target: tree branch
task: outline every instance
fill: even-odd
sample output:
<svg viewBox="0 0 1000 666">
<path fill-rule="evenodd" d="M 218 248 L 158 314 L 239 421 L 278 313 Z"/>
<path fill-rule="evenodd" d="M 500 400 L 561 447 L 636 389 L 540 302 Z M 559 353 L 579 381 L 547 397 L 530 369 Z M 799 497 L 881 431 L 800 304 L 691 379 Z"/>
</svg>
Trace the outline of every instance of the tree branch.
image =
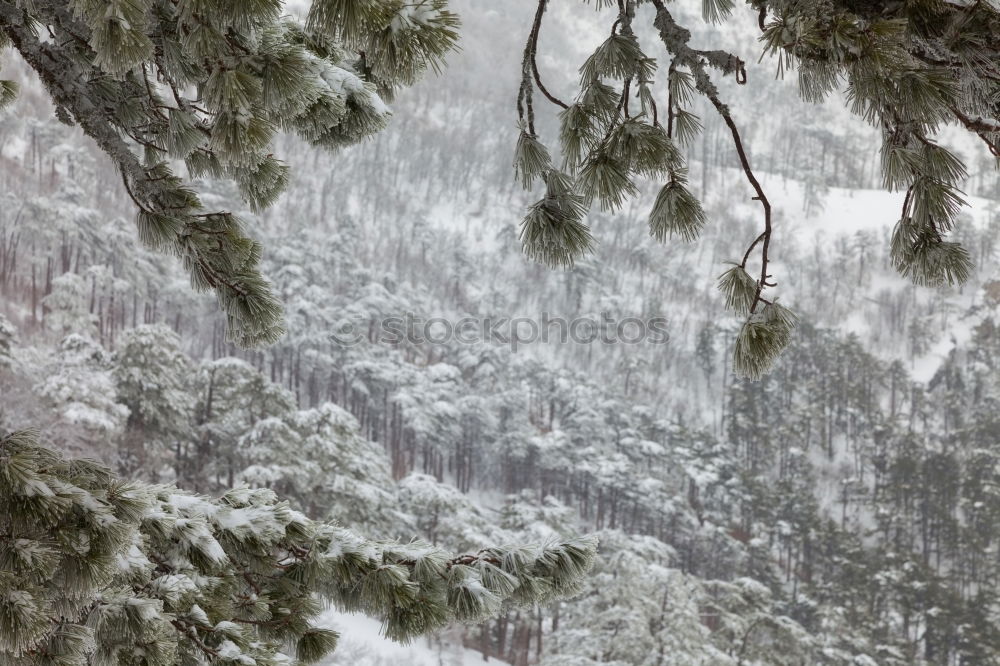
<svg viewBox="0 0 1000 666">
<path fill-rule="evenodd" d="M 771 205 L 750 164 L 738 129 L 727 105 L 722 102 L 717 89 L 708 74 L 706 64 L 718 69 L 725 73 L 735 73 L 738 83 L 746 83 L 746 74 L 743 62 L 736 56 L 723 51 L 700 51 L 689 47 L 691 32 L 676 23 L 662 0 L 651 0 L 656 9 L 656 16 L 654 23 L 667 50 L 675 56 L 675 62 L 690 69 L 694 76 L 696 89 L 710 101 L 730 130 L 744 175 L 756 194 L 753 199 L 760 202 L 764 215 L 764 229 L 747 251 L 742 264 L 744 268 L 751 252 L 760 242 L 761 246 L 761 270 L 754 299 L 749 312 L 754 313 L 761 300 L 761 291 L 774 283 L 767 285 L 770 241 L 772 233 L 772 210 Z"/>
<path fill-rule="evenodd" d="M 988 122 L 980 118 L 974 119 L 967 116 L 954 106 L 949 106 L 949 109 L 956 118 L 969 130 L 976 133 L 979 137 L 988 147 L 991 153 L 1000 160 L 1000 139 L 991 139 L 987 134 L 995 134 L 1000 136 L 1000 124 L 996 124 Z"/>
<path fill-rule="evenodd" d="M 526 49 L 530 52 L 530 63 L 535 83 L 542 94 L 552 103 L 565 109 L 568 109 L 568 105 L 552 95 L 542 83 L 537 64 L 537 49 L 541 25 L 543 16 L 548 0 L 539 0 L 539 2 L 532 29 Z"/>
</svg>

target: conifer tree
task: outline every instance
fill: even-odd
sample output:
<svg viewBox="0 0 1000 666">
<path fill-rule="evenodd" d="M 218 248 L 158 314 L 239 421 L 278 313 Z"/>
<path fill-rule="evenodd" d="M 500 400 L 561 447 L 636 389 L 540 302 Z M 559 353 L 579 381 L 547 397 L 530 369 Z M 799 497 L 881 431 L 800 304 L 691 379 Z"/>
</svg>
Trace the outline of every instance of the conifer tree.
<svg viewBox="0 0 1000 666">
<path fill-rule="evenodd" d="M 556 541 L 537 547 L 490 547 L 473 554 L 453 556 L 423 542 L 373 542 L 337 525 L 312 521 L 279 501 L 271 490 L 235 488 L 216 500 L 168 487 L 124 481 L 96 463 L 66 458 L 38 444 L 34 432 L 17 432 L 0 439 L 0 664 L 24 666 L 103 664 L 170 666 L 177 664 L 267 665 L 315 663 L 336 647 L 338 633 L 315 625 L 316 615 L 328 604 L 382 618 L 386 635 L 402 642 L 455 621 L 477 621 L 496 614 L 507 604 L 528 605 L 573 593 L 593 558 L 597 542 L 590 538 Z"/>
<path fill-rule="evenodd" d="M 16 331 L 12 323 L 1 314 L 0 317 L 0 369 L 7 367 L 11 362 L 11 349 L 15 336 Z"/>
<path fill-rule="evenodd" d="M 119 454 L 120 471 L 131 474 L 142 471 L 156 478 L 166 465 L 170 455 L 174 453 L 175 465 L 179 466 L 181 443 L 189 437 L 193 401 L 190 391 L 192 363 L 180 348 L 180 339 L 169 327 L 161 324 L 139 326 L 124 332 L 114 356 L 114 376 L 118 400 L 128 408 L 128 418 Z"/>
<path fill-rule="evenodd" d="M 53 416 L 53 421 L 48 428 L 52 435 L 65 449 L 80 455 L 95 455 L 106 441 L 114 441 L 121 433 L 129 414 L 128 408 L 118 402 L 111 370 L 109 356 L 99 344 L 88 338 L 74 334 L 63 339 L 52 359 L 44 368 L 44 378 L 34 389 Z"/>
<path fill-rule="evenodd" d="M 72 334 L 89 335 L 96 334 L 96 316 L 89 311 L 87 298 L 89 290 L 86 280 L 82 276 L 71 273 L 65 273 L 53 280 L 51 292 L 42 299 L 46 327 L 61 336 L 68 336 Z"/>
<path fill-rule="evenodd" d="M 271 489 L 283 497 L 296 502 L 308 515 L 330 519 L 387 534 L 393 523 L 398 521 L 394 484 L 382 448 L 360 436 L 356 419 L 337 405 L 326 403 L 317 408 L 297 411 L 284 418 L 266 418 L 256 422 L 240 440 L 239 451 L 252 462 L 238 477 L 242 482 Z"/>
</svg>

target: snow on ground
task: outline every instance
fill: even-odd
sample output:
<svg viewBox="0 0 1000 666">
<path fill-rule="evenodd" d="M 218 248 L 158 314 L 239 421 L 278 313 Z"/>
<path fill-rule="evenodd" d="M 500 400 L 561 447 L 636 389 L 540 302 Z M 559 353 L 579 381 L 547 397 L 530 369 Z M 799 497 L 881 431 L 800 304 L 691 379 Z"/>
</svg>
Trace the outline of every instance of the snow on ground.
<svg viewBox="0 0 1000 666">
<path fill-rule="evenodd" d="M 321 666 L 477 666 L 486 663 L 502 666 L 507 663 L 492 658 L 485 660 L 481 653 L 463 648 L 459 642 L 460 634 L 456 631 L 446 631 L 433 637 L 419 638 L 409 645 L 401 645 L 381 636 L 381 626 L 378 621 L 363 615 L 347 613 L 331 609 L 322 614 L 317 625 L 336 629 L 341 635 L 338 648 L 332 657 Z"/>
<path fill-rule="evenodd" d="M 758 175 L 772 204 L 779 209 L 776 219 L 776 234 L 782 227 L 794 229 L 798 233 L 809 231 L 834 235 L 851 235 L 860 231 L 890 231 L 899 218 L 905 193 L 874 189 L 854 189 L 835 187 L 827 187 L 818 195 L 819 205 L 804 214 L 806 194 L 803 183 L 764 172 Z M 962 210 L 977 228 L 984 229 L 1000 207 L 996 201 L 973 196 L 965 196 L 968 205 Z M 747 204 L 750 211 L 756 211 L 754 205 Z M 733 177 L 742 175 L 733 168 Z"/>
<path fill-rule="evenodd" d="M 880 190 L 864 190 L 830 187 L 821 196 L 821 208 L 814 208 L 808 215 L 799 213 L 804 209 L 805 191 L 802 183 L 766 174 L 761 179 L 777 210 L 776 233 L 781 233 L 784 225 L 800 243 L 809 238 L 834 238 L 868 231 L 886 238 L 898 219 L 903 197 L 903 193 Z M 960 313 L 939 335 L 928 351 L 908 364 L 914 380 L 927 384 L 951 350 L 968 343 L 979 317 L 960 314 L 979 301 L 978 284 L 953 297 Z M 1000 215 L 1000 203 L 979 197 L 966 197 L 967 205 L 958 224 L 984 230 Z M 843 332 L 863 333 L 868 324 L 860 312 L 836 325 Z M 869 293 L 874 293 L 877 286 L 893 286 L 904 283 L 904 279 L 894 275 L 877 276 L 878 283 L 872 285 Z"/>
<path fill-rule="evenodd" d="M 829 188 L 822 200 L 823 210 L 813 212 L 808 218 L 808 225 L 817 230 L 850 235 L 859 231 L 888 229 L 892 227 L 899 218 L 904 194 L 900 192 L 889 192 L 881 190 L 863 190 L 839 188 Z"/>
<path fill-rule="evenodd" d="M 911 373 L 914 380 L 926 384 L 932 379 L 942 363 L 954 348 L 961 348 L 971 340 L 974 327 L 982 321 L 979 317 L 968 316 L 957 320 L 951 325 L 923 356 L 915 359 L 912 364 Z"/>
</svg>

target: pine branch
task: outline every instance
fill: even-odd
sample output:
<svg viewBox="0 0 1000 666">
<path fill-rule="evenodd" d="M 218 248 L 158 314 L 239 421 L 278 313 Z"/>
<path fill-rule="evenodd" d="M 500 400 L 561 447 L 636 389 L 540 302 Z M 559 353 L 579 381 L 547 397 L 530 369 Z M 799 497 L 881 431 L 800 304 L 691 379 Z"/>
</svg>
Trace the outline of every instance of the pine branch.
<svg viewBox="0 0 1000 666">
<path fill-rule="evenodd" d="M 707 65 L 719 69 L 724 73 L 735 73 L 738 84 L 746 83 L 746 72 L 742 61 L 736 56 L 723 51 L 702 51 L 691 48 L 688 43 L 691 36 L 690 32 L 676 23 L 662 0 L 651 0 L 657 12 L 654 23 L 666 48 L 675 58 L 675 63 L 688 68 L 694 76 L 696 89 L 708 99 L 729 128 L 745 177 L 757 195 L 752 198 L 762 205 L 764 220 L 764 229 L 749 247 L 741 265 L 745 266 L 751 251 L 761 243 L 761 269 L 756 293 L 750 308 L 750 314 L 755 314 L 763 289 L 774 284 L 767 284 L 768 277 L 769 250 L 772 232 L 772 207 L 749 162 L 739 130 L 727 105 L 721 101 L 718 91 L 707 71 Z"/>
<path fill-rule="evenodd" d="M 210 647 L 198 638 L 197 633 L 197 628 L 178 619 L 169 621 L 185 639 L 189 640 L 205 654 L 210 657 L 215 658 L 219 658 L 221 653 Z"/>
<path fill-rule="evenodd" d="M 117 657 L 142 653 L 144 664 L 173 664 L 177 655 L 201 654 L 211 663 L 274 663 L 285 653 L 309 664 L 335 648 L 335 635 L 321 640 L 311 622 L 327 604 L 382 619 L 386 636 L 404 642 L 457 621 L 481 621 L 501 613 L 505 603 L 525 607 L 574 594 L 594 560 L 598 541 L 590 536 L 535 545 L 490 547 L 471 554 L 453 556 L 425 542 L 374 541 L 336 525 L 307 519 L 265 489 L 235 488 L 216 500 L 165 485 L 124 484 L 97 463 L 71 460 L 38 445 L 36 432 L 19 432 L 0 439 L 0 507 L 11 531 L 28 541 L 47 544 L 48 563 L 26 559 L 12 571 L 0 571 L 1 589 L 26 602 L 24 612 L 11 615 L 4 606 L 4 631 L 0 633 L 0 663 L 19 663 L 20 655 L 41 655 L 60 640 L 64 618 L 53 617 L 52 608 L 68 608 L 82 639 L 60 654 L 66 663 L 118 663 Z M 87 556 L 87 567 L 58 566 Z M 95 548 L 81 554 L 80 542 Z"/>
<path fill-rule="evenodd" d="M 967 129 L 975 133 L 985 143 L 992 154 L 1000 160 L 1000 138 L 991 138 L 989 135 L 995 135 L 1000 137 L 1000 124 L 991 123 L 979 118 L 973 119 L 964 114 L 954 106 L 948 106 L 952 113 Z"/>
<path fill-rule="evenodd" d="M 178 189 L 172 178 L 160 178 L 156 167 L 145 167 L 122 137 L 123 133 L 142 145 L 159 151 L 163 149 L 114 125 L 101 97 L 94 92 L 90 82 L 104 79 L 103 73 L 94 68 L 78 64 L 63 51 L 39 39 L 27 12 L 8 0 L 0 2 L 0 21 L 3 31 L 25 60 L 36 72 L 56 104 L 68 110 L 81 128 L 116 164 L 124 181 L 132 183 L 127 192 L 142 212 L 170 214 L 175 210 L 182 221 L 185 213 L 195 212 L 201 203 L 195 198 L 181 207 L 165 204 L 178 198 Z M 253 294 L 212 266 L 212 260 L 203 249 L 195 244 L 189 233 L 177 237 L 180 248 L 207 279 L 208 286 L 216 290 L 221 302 L 229 304 L 230 333 L 239 339 L 248 334 L 247 342 L 273 341 L 281 333 L 279 308 L 265 286 L 260 294 Z M 66 8 L 56 7 L 50 23 L 58 30 L 83 36 L 87 34 L 87 27 L 80 24 Z M 254 312 L 261 319 L 252 325 L 236 312 Z M 251 272 L 247 276 L 250 281 L 264 283 L 259 273 Z M 260 301 L 260 305 L 246 303 L 249 296 Z M 150 104 L 156 101 L 150 86 L 148 92 Z M 242 238 L 234 236 L 231 241 L 242 242 Z"/>
<path fill-rule="evenodd" d="M 539 0 L 538 6 L 526 49 L 529 58 L 534 80 L 540 92 L 552 103 L 564 109 L 568 109 L 568 105 L 552 95 L 543 84 L 539 72 L 537 62 L 537 52 L 539 37 L 543 16 L 548 0 Z"/>
</svg>

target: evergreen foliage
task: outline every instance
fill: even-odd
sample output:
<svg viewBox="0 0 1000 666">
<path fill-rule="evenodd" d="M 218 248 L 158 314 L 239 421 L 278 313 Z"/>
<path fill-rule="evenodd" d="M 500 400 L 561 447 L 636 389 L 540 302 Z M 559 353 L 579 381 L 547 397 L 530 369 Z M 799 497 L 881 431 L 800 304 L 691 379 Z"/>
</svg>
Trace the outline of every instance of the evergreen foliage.
<svg viewBox="0 0 1000 666">
<path fill-rule="evenodd" d="M 588 252 L 593 242 L 589 229 L 582 219 L 587 207 L 582 196 L 573 191 L 573 183 L 566 174 L 555 169 L 549 169 L 545 174 L 546 192 L 545 197 L 532 205 L 521 226 L 521 238 L 525 253 L 531 258 L 552 267 L 571 266 L 576 258 Z"/>
<path fill-rule="evenodd" d="M 825 234 L 819 255 L 808 241 L 788 250 L 789 268 L 811 282 L 836 272 L 853 278 L 838 292 L 820 290 L 801 299 L 804 313 L 782 364 L 760 383 L 724 380 L 721 353 L 738 328 L 712 320 L 722 294 L 670 288 L 697 261 L 699 246 L 657 252 L 641 225 L 619 220 L 615 230 L 601 229 L 611 257 L 599 266 L 583 261 L 570 273 L 549 273 L 487 248 L 468 248 L 461 233 L 433 235 L 417 220 L 402 228 L 386 217 L 380 227 L 342 222 L 336 231 L 308 230 L 277 244 L 287 230 L 276 220 L 263 266 L 293 307 L 289 337 L 261 353 L 222 347 L 208 298 L 192 301 L 180 274 L 163 271 L 142 248 L 130 248 L 127 224 L 102 227 L 122 246 L 123 267 L 146 266 L 143 273 L 122 272 L 118 282 L 159 280 L 159 319 L 179 325 L 191 351 L 185 416 L 192 424 L 166 453 L 170 483 L 212 495 L 226 492 L 231 467 L 236 481 L 270 489 L 314 519 L 335 519 L 366 535 L 413 534 L 450 552 L 475 552 L 482 543 L 533 542 L 598 529 L 602 548 L 580 595 L 568 602 L 512 609 L 481 626 L 445 630 L 452 643 L 513 664 L 642 664 L 705 664 L 775 664 L 940 666 L 951 660 L 990 664 L 1000 652 L 994 613 L 998 516 L 996 463 L 998 346 L 995 285 L 963 296 L 977 308 L 962 318 L 957 289 L 916 290 L 893 278 L 888 254 L 861 236 Z M 639 285 L 644 269 L 649 307 L 669 293 L 671 309 L 691 316 L 690 336 L 672 327 L 672 352 L 611 344 L 569 356 L 510 352 L 492 345 L 430 344 L 335 346 L 324 335 L 345 316 L 366 323 L 399 311 L 430 317 L 451 297 L 460 316 L 497 307 L 494 300 L 531 294 L 575 313 L 605 307 L 621 283 Z M 31 359 L 60 355 L 42 324 L 30 324 L 30 290 L 11 290 L 7 310 L 20 317 L 13 372 L 0 373 L 5 419 L 48 424 L 29 411 L 38 394 L 18 395 L 22 372 L 37 386 L 49 370 Z M 892 365 L 874 354 L 926 349 L 959 318 L 973 326 L 973 339 L 950 355 L 931 389 L 909 372 L 909 360 Z M 333 665 L 372 666 L 378 659 L 361 657 L 362 632 L 344 631 Z M 60 251 L 59 226 L 51 244 L 17 256 L 20 276 Z M 812 321 L 835 323 L 855 313 L 866 318 L 856 337 L 812 327 Z M 369 234 L 405 244 L 380 272 L 370 269 L 381 252 Z M 104 347 L 119 357 L 130 331 L 115 332 L 104 319 Z M 736 247 L 719 225 L 705 229 L 706 240 L 719 248 Z M 103 440 L 102 455 L 114 465 L 121 436 Z M 969 248 L 994 248 L 986 222 Z M 438 242 L 450 249 L 448 263 L 421 248 Z M 131 286 L 114 295 L 131 320 Z M 95 274 L 84 248 L 79 275 Z M 235 353 L 243 359 L 198 360 L 210 348 L 213 358 Z M 726 199 L 710 202 L 715 216 L 725 215 Z M 767 587 L 772 598 L 742 580 L 748 576 Z M 656 273 L 640 263 L 650 247 Z M 167 348 L 172 337 L 141 336 Z M 497 157 L 498 182 L 510 161 Z M 997 265 L 988 256 L 977 278 Z M 154 465 L 134 472 L 151 479 Z M 328 404 L 333 399 L 358 422 Z"/>
<path fill-rule="evenodd" d="M 112 372 L 110 355 L 98 344 L 86 337 L 73 334 L 62 339 L 55 357 L 45 367 L 44 379 L 34 388 L 56 419 L 53 428 L 58 439 L 66 449 L 90 455 L 101 448 L 104 442 L 117 439 L 122 432 L 130 413 L 128 407 L 118 402 Z"/>
<path fill-rule="evenodd" d="M 443 55 L 455 45 L 457 20 L 441 0 L 404 3 L 398 0 L 367 0 L 361 3 L 321 0 L 314 2 L 305 25 L 284 14 L 281 0 L 228 2 L 147 0 L 80 1 L 44 0 L 30 3 L 6 2 L 0 5 L 1 47 L 14 46 L 43 81 L 61 118 L 80 126 L 114 162 L 137 209 L 138 236 L 145 245 L 180 256 L 196 289 L 213 289 L 227 317 L 229 338 L 243 347 L 273 342 L 283 333 L 281 304 L 258 269 L 261 249 L 244 222 L 229 212 L 212 210 L 204 204 L 191 179 L 206 177 L 231 179 L 251 210 L 258 211 L 273 203 L 288 182 L 288 167 L 273 155 L 272 139 L 278 131 L 294 132 L 319 147 L 336 148 L 360 141 L 385 127 L 391 113 L 385 103 L 397 86 L 412 84 L 426 68 L 439 68 Z M 7 80 L 0 89 L 0 103 L 7 104 L 17 88 Z M 175 174 L 174 163 L 184 161 L 188 178 Z"/>
<path fill-rule="evenodd" d="M 883 131 L 882 170 L 887 189 L 906 189 L 906 201 L 891 242 L 892 260 L 899 272 L 919 285 L 962 284 L 971 274 L 971 257 L 959 243 L 945 239 L 965 202 L 957 185 L 967 175 L 964 163 L 934 139 L 942 124 L 954 123 L 979 137 L 1000 160 L 1000 122 L 995 102 L 1000 92 L 996 68 L 1000 38 L 1000 11 L 989 3 L 905 2 L 887 8 L 838 0 L 823 2 L 749 0 L 747 4 L 758 12 L 765 54 L 777 56 L 779 74 L 797 67 L 802 98 L 817 102 L 845 82 L 852 111 Z M 737 124 L 714 83 L 711 71 L 747 84 L 744 60 L 725 50 L 700 50 L 690 46 L 691 32 L 676 21 L 663 0 L 629 0 L 597 4 L 597 9 L 610 9 L 610 35 L 583 63 L 576 97 L 570 105 L 553 95 L 542 81 L 536 60 L 540 29 L 549 0 L 540 0 L 524 52 L 518 110 L 523 129 L 518 151 L 527 136 L 537 154 L 547 154 L 534 130 L 536 111 L 532 101 L 535 90 L 561 109 L 558 143 L 571 184 L 589 202 L 596 199 L 604 210 L 617 210 L 638 193 L 637 178 L 667 178 L 649 216 L 649 233 L 662 243 L 676 235 L 692 241 L 706 222 L 699 202 L 687 188 L 682 151 L 700 130 L 700 120 L 690 110 L 694 96 L 704 96 L 728 127 L 746 179 L 763 209 L 763 231 L 749 246 L 740 265 L 744 270 L 754 251 L 759 252 L 760 277 L 729 271 L 720 280 L 730 309 L 745 319 L 732 364 L 738 373 L 755 378 L 768 371 L 786 343 L 792 318 L 765 312 L 768 302 L 762 292 L 777 285 L 768 271 L 772 221 L 771 205 L 752 169 Z M 652 24 L 668 57 L 666 107 L 659 110 L 652 89 L 659 65 L 638 39 L 633 24 L 643 16 L 643 5 L 652 5 Z M 575 250 L 554 263 L 567 266 L 591 248 L 573 245 L 574 225 L 551 225 L 551 235 L 564 234 L 565 240 L 550 243 Z M 703 19 L 717 24 L 735 10 L 731 0 L 703 0 Z M 526 241 L 527 256 L 553 264 Z M 525 189 L 532 185 L 522 165 L 517 169 Z M 533 207 L 524 225 L 532 224 Z"/>
<path fill-rule="evenodd" d="M 316 662 L 336 647 L 337 633 L 312 623 L 325 604 L 382 617 L 386 635 L 402 642 L 454 621 L 477 622 L 499 612 L 505 603 L 527 605 L 555 599 L 576 591 L 595 554 L 596 540 L 588 538 L 550 542 L 538 547 L 491 547 L 470 555 L 452 556 L 424 542 L 374 542 L 333 524 L 312 521 L 265 489 L 234 488 L 215 500 L 169 487 L 123 481 L 95 462 L 69 459 L 38 445 L 35 432 L 10 433 L 0 443 L 0 663 L 25 665 L 102 663 L 155 665 L 192 664 L 279 664 Z"/>
<path fill-rule="evenodd" d="M 744 251 L 732 230 L 748 226 L 744 208 L 733 206 L 726 136 L 711 131 L 689 146 L 691 185 L 711 219 L 700 244 L 657 247 L 642 219 L 596 214 L 587 221 L 602 244 L 601 262 L 582 260 L 569 272 L 548 272 L 512 258 L 507 191 L 510 163 L 501 132 L 482 133 L 483 122 L 501 124 L 510 107 L 492 73 L 504 49 L 488 39 L 517 20 L 505 12 L 467 13 L 480 31 L 468 70 L 406 95 L 413 108 L 433 108 L 440 123 L 396 116 L 402 131 L 382 136 L 378 150 L 303 156 L 313 167 L 294 180 L 280 211 L 262 219 L 263 269 L 286 304 L 289 334 L 267 350 L 242 351 L 224 343 L 211 300 L 191 293 L 173 264 L 134 244 L 134 226 L 113 216 L 129 207 L 108 193 L 115 175 L 74 130 L 36 116 L 48 104 L 30 81 L 16 111 L 0 114 L 9 187 L 0 216 L 0 283 L 4 311 L 18 326 L 11 367 L 0 371 L 0 420 L 9 428 L 37 422 L 62 449 L 71 426 L 40 392 L 66 353 L 59 348 L 64 322 L 77 321 L 106 352 L 96 365 L 66 364 L 102 391 L 132 326 L 160 320 L 179 332 L 190 357 L 175 412 L 191 423 L 154 464 L 127 472 L 215 495 L 233 482 L 272 489 L 312 518 L 334 519 L 368 535 L 414 534 L 451 552 L 601 529 L 599 561 L 572 602 L 511 609 L 479 627 L 451 628 L 437 638 L 512 664 L 751 664 L 931 666 L 995 663 L 1000 650 L 996 610 L 998 375 L 996 227 L 989 203 L 980 202 L 947 240 L 960 240 L 977 262 L 971 286 L 914 289 L 892 275 L 886 228 L 867 214 L 889 198 L 867 190 L 878 187 L 868 132 L 835 109 L 780 101 L 782 83 L 756 76 L 738 108 L 766 110 L 766 118 L 745 127 L 755 162 L 789 181 L 780 208 L 807 212 L 778 225 L 782 270 L 795 277 L 798 329 L 775 371 L 755 384 L 730 380 L 724 351 L 737 335 L 739 322 L 716 321 L 724 295 L 690 287 L 706 256 L 739 258 Z M 333 344 L 327 334 L 346 319 L 363 331 L 389 314 L 416 312 L 420 317 L 510 315 L 527 307 L 571 314 L 669 313 L 670 346 L 600 345 L 561 353 L 478 344 Z M 483 206 L 463 232 L 413 191 L 441 192 L 440 203 Z M 961 189 L 996 200 L 1000 179 L 982 159 Z M 344 631 L 333 665 L 374 666 L 355 646 L 362 632 Z M 105 460 L 117 467 L 121 433 L 95 439 Z M 750 30 L 725 30 L 734 52 L 753 52 Z M 469 236 L 503 226 L 502 243 L 470 244 Z M 279 154 L 306 151 L 292 136 L 279 139 Z M 575 3 L 551 5 L 572 26 Z M 460 103 L 474 94 L 483 103 L 472 115 Z M 808 218 L 825 204 L 826 229 Z M 573 35 L 543 32 L 565 48 Z M 335 210 L 334 229 L 314 223 Z M 223 189 L 211 200 L 240 205 Z M 116 384 L 116 403 L 135 402 Z M 163 358 L 149 353 L 151 378 Z M 847 232 L 835 222 L 858 214 Z M 940 352 L 953 344 L 932 381 Z M 700 27 L 691 43 L 710 43 Z M 368 523 L 395 520 L 389 531 Z"/>
<path fill-rule="evenodd" d="M 662 243 L 676 234 L 688 242 L 696 240 L 707 220 L 701 204 L 686 187 L 687 175 L 683 170 L 672 174 L 667 184 L 660 190 L 649 218 L 650 235 Z"/>
<path fill-rule="evenodd" d="M 180 349 L 180 339 L 169 327 L 162 325 L 144 325 L 127 331 L 122 337 L 115 352 L 113 373 L 117 398 L 128 409 L 128 418 L 117 461 L 121 470 L 131 475 L 141 470 L 151 471 L 154 479 L 163 473 L 171 447 L 190 430 L 189 414 L 193 406 L 188 384 L 193 367 L 190 360 Z"/>
<path fill-rule="evenodd" d="M 394 483 L 380 447 L 360 436 L 355 418 L 331 402 L 316 408 L 291 412 L 281 416 L 261 419 L 247 432 L 240 437 L 238 448 L 243 457 L 254 462 L 238 474 L 238 480 L 256 487 L 269 488 L 303 508 L 307 514 L 388 534 L 400 520 L 395 508 Z"/>
</svg>

